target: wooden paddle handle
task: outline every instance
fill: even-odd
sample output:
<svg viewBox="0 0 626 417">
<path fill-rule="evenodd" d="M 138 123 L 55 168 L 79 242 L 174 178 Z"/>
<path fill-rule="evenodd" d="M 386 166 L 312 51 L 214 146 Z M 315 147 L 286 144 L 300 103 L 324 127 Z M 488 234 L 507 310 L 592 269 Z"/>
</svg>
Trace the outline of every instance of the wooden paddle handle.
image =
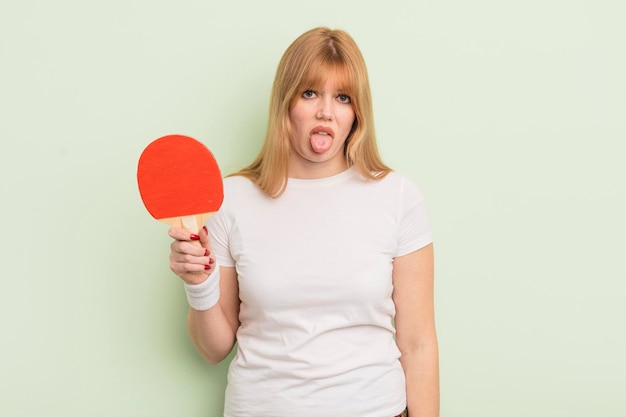
<svg viewBox="0 0 626 417">
<path fill-rule="evenodd" d="M 214 213 L 203 213 L 201 214 L 186 216 L 169 218 L 157 219 L 173 227 L 183 227 L 192 232 L 193 233 L 198 234 L 200 230 L 206 222 Z"/>
<path fill-rule="evenodd" d="M 180 218 L 180 222 L 183 227 L 197 234 L 203 226 L 206 219 L 204 219 L 199 215 L 197 216 L 185 216 Z"/>
</svg>

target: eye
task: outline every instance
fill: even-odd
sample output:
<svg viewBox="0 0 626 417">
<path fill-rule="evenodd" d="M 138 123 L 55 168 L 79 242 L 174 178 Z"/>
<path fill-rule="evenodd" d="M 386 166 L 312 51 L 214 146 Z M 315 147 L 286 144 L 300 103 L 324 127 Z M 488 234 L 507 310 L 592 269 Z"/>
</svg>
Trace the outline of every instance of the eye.
<svg viewBox="0 0 626 417">
<path fill-rule="evenodd" d="M 343 104 L 349 104 L 351 103 L 351 99 L 350 96 L 343 94 L 339 94 L 337 98 L 338 101 Z"/>
<path fill-rule="evenodd" d="M 311 90 L 307 90 L 302 93 L 302 97 L 306 99 L 314 98 L 316 95 L 317 94 L 313 91 Z"/>
</svg>

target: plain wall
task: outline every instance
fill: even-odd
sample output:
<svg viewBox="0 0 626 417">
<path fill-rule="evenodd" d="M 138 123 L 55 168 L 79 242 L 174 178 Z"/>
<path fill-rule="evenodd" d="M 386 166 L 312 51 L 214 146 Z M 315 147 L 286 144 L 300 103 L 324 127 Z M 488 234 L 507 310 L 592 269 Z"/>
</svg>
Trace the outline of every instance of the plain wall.
<svg viewBox="0 0 626 417">
<path fill-rule="evenodd" d="M 626 89 L 626 5 L 621 0 L 438 1 L 392 0 L 380 2 L 327 0 L 303 1 L 122 0 L 92 1 L 1 0 L 0 11 L 0 179 L 2 226 L 0 312 L 0 416 L 78 416 L 213 417 L 221 415 L 227 362 L 213 367 L 203 362 L 190 343 L 185 326 L 187 306 L 181 283 L 168 269 L 168 227 L 151 219 L 139 199 L 135 176 L 138 157 L 147 143 L 165 134 L 180 133 L 196 137 L 212 148 L 225 174 L 243 166 L 257 153 L 265 127 L 270 87 L 278 60 L 289 43 L 305 30 L 320 25 L 347 29 L 359 44 L 369 66 L 380 148 L 385 161 L 417 182 L 426 195 L 435 232 L 437 320 L 441 355 L 442 416 L 490 417 L 626 416 L 626 342 L 625 191 Z"/>
</svg>

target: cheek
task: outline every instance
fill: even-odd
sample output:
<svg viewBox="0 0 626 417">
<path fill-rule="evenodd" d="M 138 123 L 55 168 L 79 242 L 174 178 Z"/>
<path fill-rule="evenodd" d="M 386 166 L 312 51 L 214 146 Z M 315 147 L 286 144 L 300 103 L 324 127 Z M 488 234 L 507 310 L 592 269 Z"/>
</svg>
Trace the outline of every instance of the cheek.
<svg viewBox="0 0 626 417">
<path fill-rule="evenodd" d="M 291 140 L 292 139 L 297 133 L 299 124 L 296 117 L 294 117 L 293 113 L 290 113 L 290 116 L 288 122 L 288 128 L 287 130 Z"/>
<path fill-rule="evenodd" d="M 291 130 L 295 133 L 299 131 L 302 125 L 302 119 L 303 121 L 302 112 L 297 108 L 299 107 L 295 107 L 290 111 L 289 115 L 289 119 L 291 126 Z"/>
<path fill-rule="evenodd" d="M 349 132 L 352 128 L 356 120 L 355 112 L 351 109 L 350 110 L 346 110 L 346 111 L 341 117 L 342 123 L 342 127 L 348 131 Z"/>
</svg>

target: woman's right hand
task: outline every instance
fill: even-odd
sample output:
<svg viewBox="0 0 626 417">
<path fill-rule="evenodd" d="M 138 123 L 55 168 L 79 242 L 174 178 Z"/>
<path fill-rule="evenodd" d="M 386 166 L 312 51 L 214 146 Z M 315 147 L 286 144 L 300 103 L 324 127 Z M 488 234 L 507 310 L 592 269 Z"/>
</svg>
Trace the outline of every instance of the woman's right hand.
<svg viewBox="0 0 626 417">
<path fill-rule="evenodd" d="M 205 281 L 209 275 L 216 267 L 215 259 L 212 252 L 207 228 L 204 226 L 197 235 L 184 228 L 176 227 L 169 228 L 168 235 L 174 239 L 171 245 L 170 262 L 170 269 L 186 283 L 192 285 L 200 284 Z"/>
</svg>

